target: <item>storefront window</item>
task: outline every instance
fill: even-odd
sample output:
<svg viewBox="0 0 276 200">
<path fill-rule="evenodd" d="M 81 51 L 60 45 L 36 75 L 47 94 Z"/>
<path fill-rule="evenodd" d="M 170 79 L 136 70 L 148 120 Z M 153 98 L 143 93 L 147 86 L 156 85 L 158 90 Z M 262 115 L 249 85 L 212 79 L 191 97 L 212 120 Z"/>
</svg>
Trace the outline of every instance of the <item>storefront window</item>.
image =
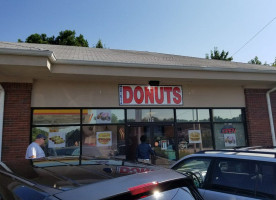
<svg viewBox="0 0 276 200">
<path fill-rule="evenodd" d="M 211 128 L 210 124 L 181 124 L 177 125 L 178 146 L 179 154 L 179 158 L 202 150 L 208 150 L 213 149 L 212 135 Z"/>
<path fill-rule="evenodd" d="M 82 112 L 82 122 L 85 124 L 99 124 L 118 123 L 124 123 L 125 121 L 124 113 L 124 109 L 83 109 Z"/>
<path fill-rule="evenodd" d="M 38 134 L 43 134 L 48 137 L 47 138 L 46 142 L 45 140 L 45 145 L 43 148 L 44 151 L 46 156 L 78 156 L 80 155 L 80 151 L 79 147 L 80 143 L 80 127 L 78 126 L 68 126 L 64 127 L 40 127 L 32 128 L 32 140 L 33 142 Z"/>
<path fill-rule="evenodd" d="M 33 112 L 33 125 L 48 125 L 67 124 L 80 124 L 80 109 L 34 109 Z"/>
<path fill-rule="evenodd" d="M 155 152 L 158 159 L 157 158 L 154 162 L 154 164 L 161 165 L 170 165 L 171 163 L 171 161 L 175 161 L 176 159 L 176 155 L 175 150 L 176 152 L 176 147 L 174 137 L 174 127 L 172 126 L 154 126 L 153 129 L 153 139 L 154 143 L 153 148 Z"/>
<path fill-rule="evenodd" d="M 105 126 L 100 125 L 100 126 L 95 125 L 93 126 L 83 126 L 82 129 L 82 139 L 83 137 L 82 146 L 82 155 L 90 157 L 103 158 L 115 157 L 119 157 L 125 159 L 125 131 L 124 126 L 110 125 L 103 125 Z"/>
<path fill-rule="evenodd" d="M 209 109 L 178 109 L 177 108 L 176 113 L 177 122 L 209 122 L 210 120 Z"/>
<path fill-rule="evenodd" d="M 213 109 L 213 121 L 216 122 L 242 122 L 242 110 L 240 109 Z"/>
<path fill-rule="evenodd" d="M 33 108 L 32 125 L 32 140 L 34 141 L 37 134 L 41 133 L 47 136 L 46 144 L 44 148 L 46 156 L 76 156 L 81 155 L 96 158 L 105 158 L 116 157 L 131 160 L 135 159 L 136 148 L 139 143 L 140 136 L 146 134 L 150 144 L 155 151 L 158 159 L 154 160 L 152 158 L 152 163 L 159 165 L 168 165 L 172 162 L 188 154 L 194 153 L 202 150 L 231 148 L 237 146 L 246 146 L 247 144 L 243 119 L 243 109 L 203 109 L 171 108 L 146 108 L 136 109 L 132 108 L 96 109 L 89 108 L 71 109 L 59 109 L 57 108 L 41 109 Z M 126 130 L 125 131 L 125 127 L 130 127 Z"/>
<path fill-rule="evenodd" d="M 220 149 L 231 148 L 238 146 L 246 146 L 246 143 L 244 129 L 244 125 L 241 123 L 215 123 L 214 126 L 214 131 L 215 143 L 216 149 Z"/>
<path fill-rule="evenodd" d="M 174 114 L 173 109 L 128 109 L 127 112 L 127 121 L 130 122 L 173 122 L 174 120 Z"/>
</svg>

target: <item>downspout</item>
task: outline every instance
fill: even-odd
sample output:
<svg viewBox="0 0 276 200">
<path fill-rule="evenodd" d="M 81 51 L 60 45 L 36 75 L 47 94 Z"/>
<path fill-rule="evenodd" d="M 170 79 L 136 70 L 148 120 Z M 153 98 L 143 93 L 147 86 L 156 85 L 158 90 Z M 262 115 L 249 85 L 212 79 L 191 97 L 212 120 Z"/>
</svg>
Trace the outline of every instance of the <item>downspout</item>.
<svg viewBox="0 0 276 200">
<path fill-rule="evenodd" d="M 274 124 L 272 111 L 270 97 L 270 93 L 276 90 L 276 87 L 273 88 L 266 93 L 267 102 L 268 108 L 269 118 L 271 131 L 272 137 L 273 146 L 276 146 L 275 135 L 275 133 Z"/>
<path fill-rule="evenodd" d="M 4 113 L 4 104 L 5 92 L 2 86 L 1 85 L 0 83 L 0 163 L 2 160 L 2 143 L 3 129 Z"/>
</svg>

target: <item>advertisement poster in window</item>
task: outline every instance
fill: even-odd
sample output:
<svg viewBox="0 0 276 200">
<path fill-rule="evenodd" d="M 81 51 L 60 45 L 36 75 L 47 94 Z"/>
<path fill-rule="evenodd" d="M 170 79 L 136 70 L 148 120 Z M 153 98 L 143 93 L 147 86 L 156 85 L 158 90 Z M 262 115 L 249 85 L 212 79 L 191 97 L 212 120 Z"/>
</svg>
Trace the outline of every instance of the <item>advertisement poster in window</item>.
<svg viewBox="0 0 276 200">
<path fill-rule="evenodd" d="M 199 143 L 203 142 L 201 140 L 201 130 L 190 130 L 188 131 L 189 139 L 189 143 Z"/>
<path fill-rule="evenodd" d="M 225 147 L 230 147 L 237 146 L 236 139 L 236 135 L 234 134 L 224 134 L 224 137 Z"/>
<path fill-rule="evenodd" d="M 66 141 L 65 137 L 66 133 L 61 131 L 60 129 L 56 128 L 49 128 L 49 136 L 48 147 L 51 148 L 61 147 L 65 147 Z"/>
<path fill-rule="evenodd" d="M 97 110 L 96 123 L 98 124 L 107 123 L 111 123 L 111 111 L 109 110 Z"/>
<path fill-rule="evenodd" d="M 166 150 L 167 148 L 167 140 L 161 140 L 161 148 L 162 150 Z"/>
<path fill-rule="evenodd" d="M 101 147 L 112 146 L 112 131 L 105 131 L 101 132 L 96 132 L 96 146 Z"/>
</svg>

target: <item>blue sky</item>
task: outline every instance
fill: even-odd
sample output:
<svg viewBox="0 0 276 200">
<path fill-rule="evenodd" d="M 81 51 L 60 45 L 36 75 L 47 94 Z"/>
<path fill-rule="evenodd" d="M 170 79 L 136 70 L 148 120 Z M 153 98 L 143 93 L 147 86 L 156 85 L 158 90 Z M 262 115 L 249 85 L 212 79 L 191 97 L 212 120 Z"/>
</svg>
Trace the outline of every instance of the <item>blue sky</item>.
<svg viewBox="0 0 276 200">
<path fill-rule="evenodd" d="M 77 1 L 69 0 L 49 0 L 45 1 L 37 0 L 0 0 L 0 41 L 16 42 L 19 38 L 24 41 L 28 36 L 34 33 L 45 33 L 49 36 L 57 36 L 59 32 L 67 29 L 76 31 L 76 35 L 83 34 L 91 48 L 100 38 L 106 48 L 156 52 L 203 58 L 208 53 L 216 47 L 220 50 L 229 51 L 230 57 L 238 50 L 267 24 L 274 19 L 271 23 L 243 48 L 233 56 L 235 62 L 247 62 L 256 56 L 263 62 L 271 63 L 275 61 L 276 53 L 276 0 L 270 0 L 157 0 L 81 0 Z"/>
</svg>

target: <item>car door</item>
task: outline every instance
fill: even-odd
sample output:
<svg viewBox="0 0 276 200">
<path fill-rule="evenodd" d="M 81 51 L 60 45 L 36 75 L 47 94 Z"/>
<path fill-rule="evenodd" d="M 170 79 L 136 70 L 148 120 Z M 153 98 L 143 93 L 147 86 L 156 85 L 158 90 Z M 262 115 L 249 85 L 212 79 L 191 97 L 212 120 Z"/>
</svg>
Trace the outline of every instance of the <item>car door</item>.
<svg viewBox="0 0 276 200">
<path fill-rule="evenodd" d="M 189 157 L 186 159 L 184 159 L 172 167 L 172 169 L 191 177 L 192 179 L 193 177 L 194 182 L 200 193 L 203 197 L 204 199 L 205 187 L 206 178 L 208 175 L 208 170 L 210 166 L 212 159 L 212 158 L 207 157 L 203 157 L 197 156 L 199 157 L 194 156 L 196 157 Z"/>
<path fill-rule="evenodd" d="M 256 196 L 263 199 L 276 199 L 276 165 L 275 161 L 273 162 L 257 161 L 257 178 L 258 176 L 256 187 Z"/>
<path fill-rule="evenodd" d="M 255 193 L 256 181 L 258 177 L 256 172 L 257 169 L 256 162 L 254 161 L 239 159 L 218 158 L 211 164 L 214 164 L 210 168 L 210 175 L 206 181 L 205 187 L 206 189 L 204 195 L 204 199 L 207 200 L 256 200 Z"/>
</svg>

